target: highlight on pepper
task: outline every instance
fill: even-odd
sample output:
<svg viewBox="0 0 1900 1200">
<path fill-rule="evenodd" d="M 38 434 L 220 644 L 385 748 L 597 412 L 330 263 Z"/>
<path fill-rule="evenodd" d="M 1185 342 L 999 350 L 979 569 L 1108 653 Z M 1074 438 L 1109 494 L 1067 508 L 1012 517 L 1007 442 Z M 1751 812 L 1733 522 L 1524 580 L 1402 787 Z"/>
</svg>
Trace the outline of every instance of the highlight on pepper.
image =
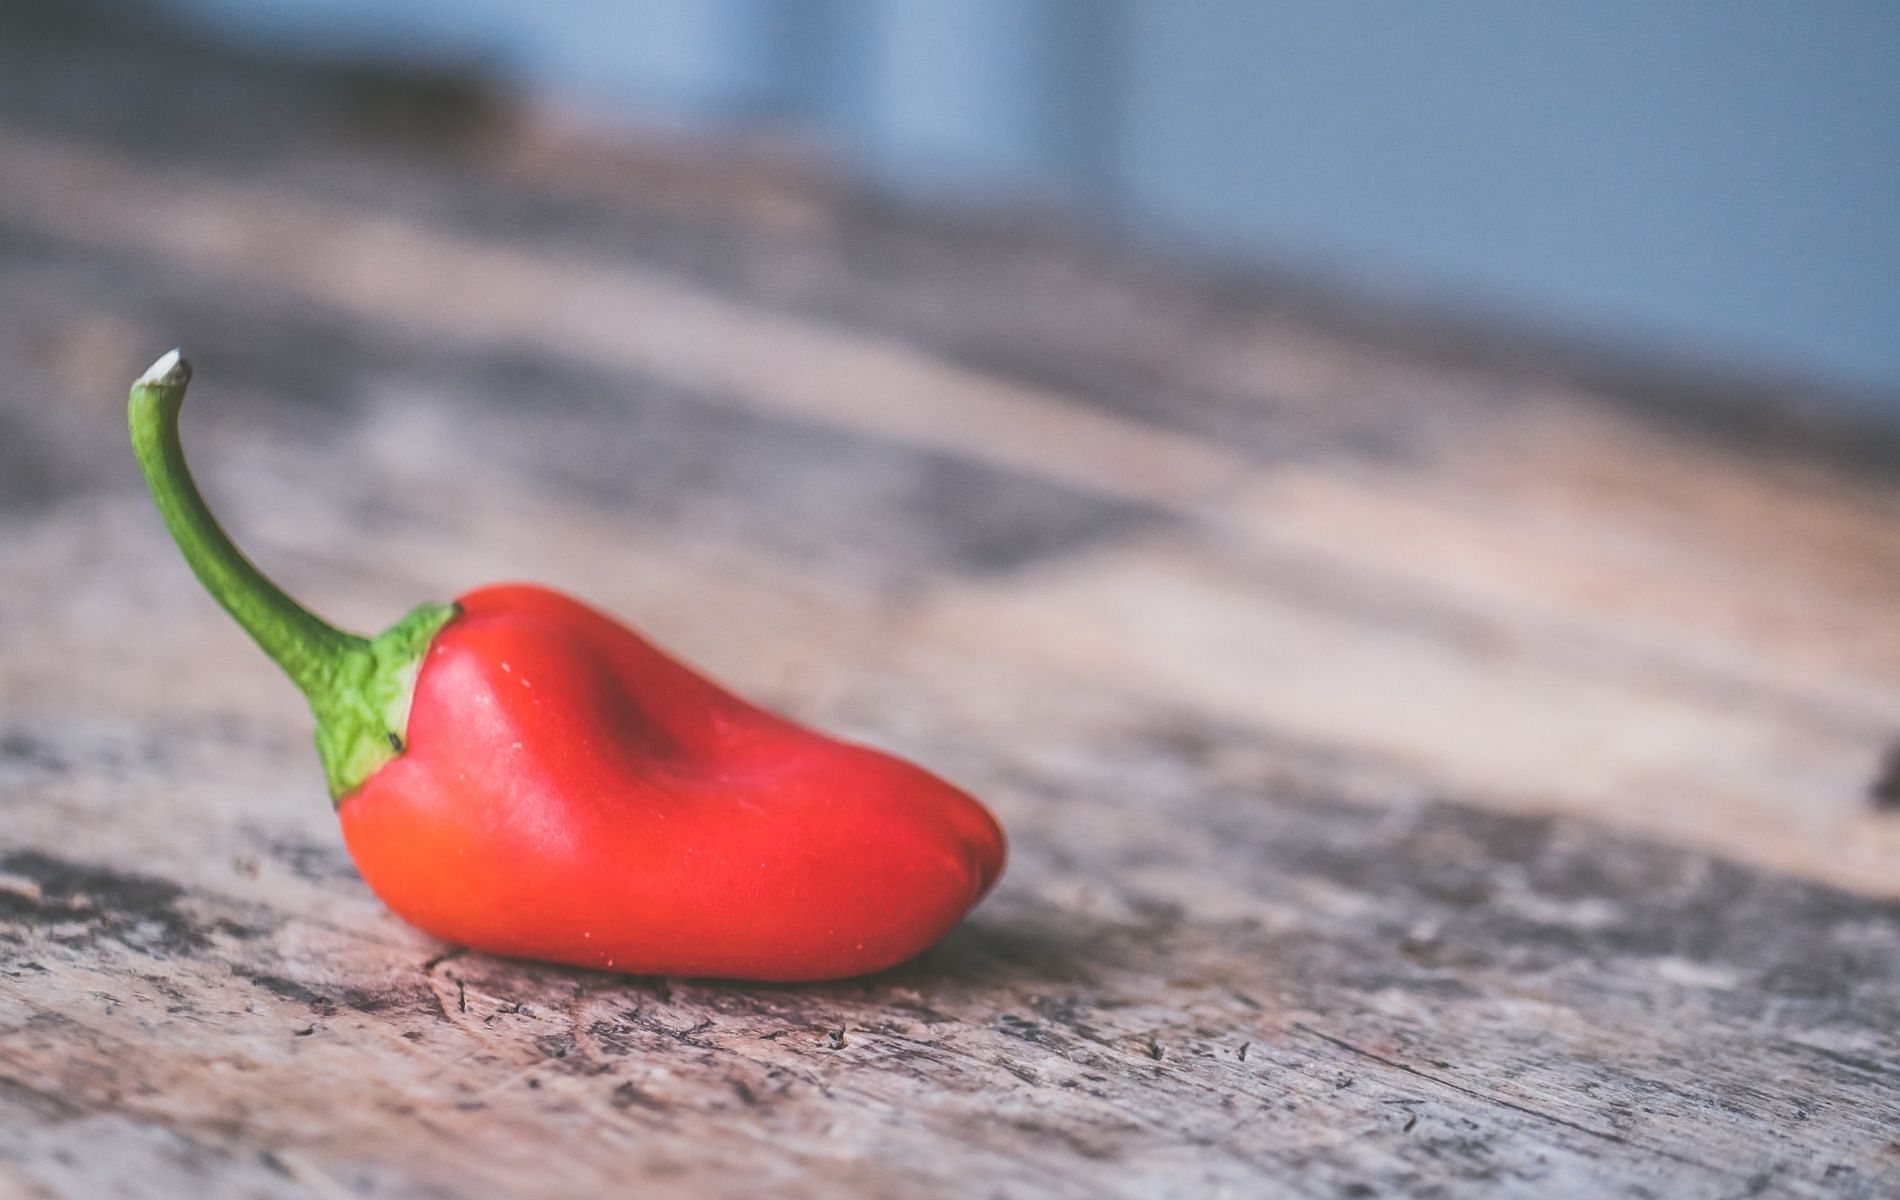
<svg viewBox="0 0 1900 1200">
<path fill-rule="evenodd" d="M 754 706 L 680 663 L 613 618 L 561 593 L 525 583 L 483 587 L 450 604 L 423 604 L 374 638 L 340 631 L 282 592 L 234 546 L 199 494 L 184 459 L 176 423 L 192 369 L 174 349 L 133 384 L 127 413 L 133 447 L 163 521 L 201 583 L 302 691 L 316 720 L 316 747 L 349 851 L 368 885 L 395 913 L 434 936 L 482 951 L 634 973 L 783 981 L 837 978 L 876 971 L 912 957 L 945 935 L 994 885 L 1006 857 L 1003 830 L 980 802 L 917 766 L 870 748 L 835 740 Z"/>
</svg>

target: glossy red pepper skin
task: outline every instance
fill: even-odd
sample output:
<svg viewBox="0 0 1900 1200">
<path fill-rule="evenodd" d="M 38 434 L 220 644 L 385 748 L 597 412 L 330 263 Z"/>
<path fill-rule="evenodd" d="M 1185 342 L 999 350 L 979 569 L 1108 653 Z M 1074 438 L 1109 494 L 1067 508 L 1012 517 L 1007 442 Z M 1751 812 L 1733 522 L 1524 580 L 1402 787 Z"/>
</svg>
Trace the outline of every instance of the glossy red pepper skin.
<svg viewBox="0 0 1900 1200">
<path fill-rule="evenodd" d="M 461 598 L 462 613 L 438 632 L 420 666 L 404 752 L 343 798 L 338 809 L 349 850 L 370 887 L 400 916 L 440 938 L 491 952 L 639 973 L 787 981 L 832 978 L 876 971 L 910 958 L 943 936 L 991 887 L 1005 863 L 1003 831 L 979 802 L 921 769 L 883 753 L 823 737 L 750 705 L 673 660 L 625 627 L 569 597 L 537 587 L 500 585 Z"/>
</svg>

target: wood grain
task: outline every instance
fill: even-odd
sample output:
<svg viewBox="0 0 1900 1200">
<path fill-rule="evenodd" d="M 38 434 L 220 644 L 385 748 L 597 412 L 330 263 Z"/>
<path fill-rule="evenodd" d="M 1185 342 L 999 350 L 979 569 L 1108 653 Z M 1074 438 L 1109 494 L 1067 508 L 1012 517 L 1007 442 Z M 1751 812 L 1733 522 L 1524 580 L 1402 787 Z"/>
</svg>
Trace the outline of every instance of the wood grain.
<svg viewBox="0 0 1900 1200">
<path fill-rule="evenodd" d="M 346 75 L 40 30 L 0 40 L 0 730 L 0 1196 L 1252 1196 L 1882 1196 L 1900 1189 L 1900 822 L 1871 799 L 1900 728 L 1900 474 L 1829 454 L 1790 425 L 1724 428 L 1503 357 L 1455 355 L 1092 243 L 1058 227 L 930 219 L 887 208 L 768 154 L 608 142 L 513 113 L 425 147 L 380 134 Z M 181 339 L 200 366 L 184 433 L 203 483 L 243 543 L 316 608 L 358 628 L 495 577 L 559 581 L 783 711 L 916 757 L 991 800 L 1013 835 L 1004 886 L 961 930 L 917 961 L 873 979 L 799 988 L 631 978 L 489 959 L 430 941 L 385 913 L 343 855 L 295 696 L 199 592 L 163 537 L 122 442 L 125 382 Z"/>
</svg>

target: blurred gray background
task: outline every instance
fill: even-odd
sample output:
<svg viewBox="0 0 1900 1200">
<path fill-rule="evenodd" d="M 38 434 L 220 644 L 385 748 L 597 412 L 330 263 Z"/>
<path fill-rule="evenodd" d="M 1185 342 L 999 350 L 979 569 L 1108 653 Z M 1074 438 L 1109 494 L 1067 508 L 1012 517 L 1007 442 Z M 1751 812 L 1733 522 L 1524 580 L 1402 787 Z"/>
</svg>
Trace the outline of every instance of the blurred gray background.
<svg viewBox="0 0 1900 1200">
<path fill-rule="evenodd" d="M 1900 4 L 1726 0 L 1599 0 L 1590 4 L 1465 0 L 1339 4 L 1320 0 L 920 0 L 340 0 L 147 0 L 197 31 L 303 53 L 365 55 L 476 70 L 604 117 L 653 125 L 789 131 L 823 147 L 874 184 L 949 202 L 1055 201 L 1112 224 L 1117 232 L 1235 266 L 1281 270 L 1364 299 L 1392 301 L 1728 375 L 1758 374 L 1817 384 L 1843 407 L 1900 412 Z"/>
</svg>

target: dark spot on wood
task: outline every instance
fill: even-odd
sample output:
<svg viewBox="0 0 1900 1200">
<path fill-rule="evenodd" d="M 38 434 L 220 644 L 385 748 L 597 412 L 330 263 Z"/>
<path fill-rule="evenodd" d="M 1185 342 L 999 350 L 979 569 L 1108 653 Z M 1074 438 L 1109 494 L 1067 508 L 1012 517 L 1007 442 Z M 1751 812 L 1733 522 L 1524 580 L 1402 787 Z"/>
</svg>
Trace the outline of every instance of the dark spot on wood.
<svg viewBox="0 0 1900 1200">
<path fill-rule="evenodd" d="M 1179 384 L 1152 361 L 1128 347 L 1092 343 L 1087 353 L 1059 353 L 1042 340 L 1031 340 L 1019 330 L 977 338 L 955 337 L 931 348 L 940 357 L 992 377 L 1015 381 L 1040 390 L 1051 391 L 1154 428 L 1175 431 L 1194 430 L 1218 437 L 1211 410 L 1225 409 L 1210 392 L 1197 392 L 1192 403 L 1180 403 L 1170 392 Z"/>
<path fill-rule="evenodd" d="M 190 954 L 210 947 L 209 930 L 193 920 L 183 909 L 184 889 L 171 881 L 136 873 L 77 864 L 35 851 L 17 851 L 0 857 L 0 873 L 17 876 L 35 884 L 36 896 L 0 889 L 0 921 L 40 929 L 62 944 L 81 948 L 102 940 L 115 941 L 132 949 L 160 956 Z"/>
<path fill-rule="evenodd" d="M 468 1010 L 465 982 L 458 978 L 456 982 L 458 1012 L 465 1014 Z"/>
<path fill-rule="evenodd" d="M 626 1081 L 616 1086 L 611 1095 L 611 1102 L 616 1108 L 623 1109 L 638 1107 L 657 1112 L 665 1111 L 667 1107 L 665 1103 L 644 1092 L 632 1082 Z"/>
<path fill-rule="evenodd" d="M 627 1030 L 626 1026 L 603 1020 L 596 1020 L 589 1025 L 586 1031 L 589 1036 L 594 1039 L 603 1053 L 615 1057 L 623 1056 L 631 1052 L 634 1048 L 624 1035 Z"/>
<path fill-rule="evenodd" d="M 1058 1030 L 1085 1041 L 1105 1043 L 1108 1039 L 1085 1017 L 1094 1010 L 1114 1008 L 1118 1002 L 1110 998 L 1092 998 L 1070 993 L 1035 997 L 1031 999 L 1031 1008 L 1050 1025 L 1051 1030 Z M 1052 1033 L 1047 1044 L 1054 1048 L 1062 1041 Z"/>
<path fill-rule="evenodd" d="M 1026 1042 L 1054 1050 L 1062 1051 L 1067 1044 L 1041 1023 L 1005 1012 L 996 1019 L 996 1027 L 1003 1032 Z"/>
<path fill-rule="evenodd" d="M 293 1031 L 293 1036 L 298 1037 L 307 1037 L 313 1035 L 316 1031 L 316 1025 L 312 1025 Z"/>
<path fill-rule="evenodd" d="M 1900 811 L 1900 741 L 1896 741 L 1889 747 L 1881 768 L 1870 788 L 1870 798 L 1875 807 L 1885 811 Z"/>
<path fill-rule="evenodd" d="M 1022 1082 L 1031 1086 L 1041 1086 L 1042 1080 L 1035 1070 L 1027 1065 L 1011 1061 L 1007 1059 L 997 1059 L 998 1065 Z M 936 1061 L 933 1057 L 930 1061 Z"/>
<path fill-rule="evenodd" d="M 233 974 L 251 981 L 269 992 L 282 998 L 305 1004 L 324 1015 L 333 1014 L 337 1008 L 336 1000 L 295 980 L 278 975 L 235 966 L 231 969 Z"/>
<path fill-rule="evenodd" d="M 889 1006 L 911 1014 L 928 1026 L 948 1023 L 954 1019 L 920 1002 L 907 1000 L 891 1000 Z"/>
<path fill-rule="evenodd" d="M 345 130 L 355 138 L 396 146 L 411 154 L 437 155 L 470 149 L 506 128 L 515 110 L 511 98 L 480 73 L 450 66 L 405 62 L 401 66 L 372 59 L 357 59 L 326 66 L 324 73 L 339 95 L 338 116 Z"/>
<path fill-rule="evenodd" d="M 236 965 L 230 967 L 233 975 L 246 979 L 276 996 L 306 1005 L 321 1015 L 332 1015 L 343 1007 L 368 1015 L 393 1010 L 417 1011 L 433 1007 L 432 998 L 421 990 L 377 989 L 347 985 L 312 985 L 272 972 Z"/>
<path fill-rule="evenodd" d="M 49 744 L 27 733 L 15 729 L 0 735 L 0 761 L 11 762 L 55 771 L 64 767 L 64 761 Z"/>
<path fill-rule="evenodd" d="M 1411 1113 L 1407 1117 L 1402 1126 L 1401 1133 L 1410 1133 L 1416 1126 L 1419 1120 L 1417 1113 Z"/>
<path fill-rule="evenodd" d="M 1048 1121 L 1026 1117 L 1018 1117 L 1007 1122 L 1011 1127 L 1041 1142 L 1057 1144 L 1086 1159 L 1097 1161 L 1112 1161 L 1120 1157 L 1124 1135 L 1133 1131 L 1133 1127 L 1123 1122 L 1111 1122 L 1105 1127 L 1092 1126 L 1085 1131 Z"/>
<path fill-rule="evenodd" d="M 462 957 L 468 953 L 466 947 L 453 947 L 426 960 L 420 966 L 421 971 L 425 974 L 431 973 L 442 964 Z"/>
<path fill-rule="evenodd" d="M 264 847 L 266 854 L 299 878 L 312 883 L 324 883 L 342 880 L 357 880 L 359 876 L 345 849 L 337 842 L 315 843 L 286 838 L 267 840 Z"/>
<path fill-rule="evenodd" d="M 588 1030 L 606 1052 L 617 1055 L 628 1053 L 637 1048 L 641 1040 L 637 1035 L 645 1034 L 697 1049 L 709 1051 L 721 1049 L 718 1044 L 698 1036 L 713 1025 L 710 1020 L 704 1020 L 688 1028 L 677 1028 L 640 1009 L 622 1011 L 619 1022 L 595 1021 Z M 769 1041 L 782 1035 L 781 1031 L 763 1038 Z"/>
<path fill-rule="evenodd" d="M 0 1075 L 0 1099 L 20 1107 L 48 1121 L 61 1122 L 79 1119 L 89 1114 L 83 1107 L 62 1096 L 51 1093 L 12 1076 Z"/>
<path fill-rule="evenodd" d="M 1158 1061 L 1162 1060 L 1164 1056 L 1164 1049 L 1157 1038 L 1149 1037 L 1146 1044 L 1146 1052 L 1151 1059 Z"/>
</svg>

